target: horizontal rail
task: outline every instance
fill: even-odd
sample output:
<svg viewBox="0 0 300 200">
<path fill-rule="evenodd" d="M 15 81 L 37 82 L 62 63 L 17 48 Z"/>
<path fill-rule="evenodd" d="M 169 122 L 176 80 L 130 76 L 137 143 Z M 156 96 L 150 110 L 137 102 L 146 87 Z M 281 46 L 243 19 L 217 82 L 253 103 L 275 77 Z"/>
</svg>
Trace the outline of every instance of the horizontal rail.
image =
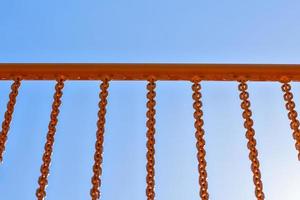
<svg viewBox="0 0 300 200">
<path fill-rule="evenodd" d="M 58 76 L 63 76 L 68 80 L 99 80 L 108 75 L 111 80 L 146 80 L 149 76 L 153 76 L 158 80 L 190 80 L 197 76 L 200 80 L 215 81 L 233 81 L 241 79 L 245 79 L 251 81 L 278 81 L 284 78 L 294 81 L 300 81 L 300 64 L 182 64 L 160 63 L 0 63 L 0 79 L 5 80 L 10 80 L 20 75 L 25 80 L 53 80 L 58 78 Z"/>
</svg>

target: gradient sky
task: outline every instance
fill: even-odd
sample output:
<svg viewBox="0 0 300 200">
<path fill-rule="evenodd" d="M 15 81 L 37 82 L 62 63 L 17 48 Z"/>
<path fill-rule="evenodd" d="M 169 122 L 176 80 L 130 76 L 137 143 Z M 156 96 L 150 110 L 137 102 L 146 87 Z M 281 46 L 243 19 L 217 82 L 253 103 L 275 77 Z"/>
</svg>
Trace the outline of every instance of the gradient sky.
<svg viewBox="0 0 300 200">
<path fill-rule="evenodd" d="M 224 1 L 168 0 L 140 1 L 134 0 L 122 1 L 68 0 L 64 1 L 2 0 L 0 4 L 0 62 L 187 62 L 210 63 L 300 63 L 300 11 L 300 2 L 295 0 L 238 1 L 234 0 Z M 142 81 L 138 82 L 122 82 L 112 81 L 110 87 L 104 149 L 102 200 L 145 200 L 145 159 L 146 83 Z M 202 82 L 203 104 L 207 149 L 209 192 L 212 200 L 251 200 L 255 199 L 243 125 L 236 82 Z M 96 126 L 99 82 L 91 81 L 82 82 L 69 81 L 65 84 L 63 100 L 57 131 L 46 200 L 89 200 L 90 181 L 92 171 Z M 198 195 L 196 149 L 194 136 L 191 82 L 157 82 L 156 182 L 156 200 L 199 200 Z M 24 81 L 21 86 L 10 130 L 3 163 L 0 166 L 0 199 L 11 200 L 30 200 L 34 199 L 47 129 L 55 83 L 51 81 Z M 299 164 L 279 83 L 256 83 L 250 82 L 249 88 L 263 181 L 266 200 L 300 200 L 299 184 L 300 180 Z M 2 81 L 0 85 L 0 116 L 4 115 L 11 81 Z M 296 104 L 300 106 L 300 83 L 293 83 Z"/>
</svg>

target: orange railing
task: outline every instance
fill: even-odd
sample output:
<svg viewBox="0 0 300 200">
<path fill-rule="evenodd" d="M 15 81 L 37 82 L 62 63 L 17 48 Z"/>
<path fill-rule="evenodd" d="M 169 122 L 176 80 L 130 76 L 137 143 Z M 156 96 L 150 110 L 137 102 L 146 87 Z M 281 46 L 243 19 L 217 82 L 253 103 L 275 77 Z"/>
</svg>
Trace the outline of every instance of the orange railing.
<svg viewBox="0 0 300 200">
<path fill-rule="evenodd" d="M 22 80 L 57 80 L 48 130 L 40 172 L 41 174 L 38 181 L 39 187 L 36 192 L 36 196 L 38 200 L 44 199 L 46 195 L 46 186 L 48 181 L 49 169 L 55 136 L 57 120 L 64 84 L 66 80 L 101 80 L 99 108 L 97 126 L 97 137 L 95 148 L 92 184 L 90 195 L 92 200 L 98 200 L 101 196 L 100 190 L 101 182 L 103 145 L 104 139 L 105 117 L 109 83 L 112 80 L 144 80 L 148 81 L 147 90 L 147 122 L 145 122 L 147 127 L 147 161 L 146 168 L 147 172 L 146 183 L 147 183 L 146 194 L 148 200 L 154 200 L 155 196 L 155 175 L 154 171 L 155 157 L 155 95 L 156 81 L 162 80 L 191 81 L 193 93 L 192 97 L 194 101 L 193 106 L 194 108 L 195 128 L 200 192 L 199 195 L 202 200 L 209 200 L 205 154 L 206 156 L 203 123 L 203 115 L 201 97 L 201 81 L 239 81 L 238 89 L 240 93 L 241 107 L 243 111 L 244 125 L 246 130 L 247 146 L 249 150 L 249 156 L 255 189 L 256 199 L 261 200 L 265 199 L 259 166 L 258 153 L 256 148 L 255 131 L 253 127 L 252 113 L 250 107 L 249 94 L 247 91 L 247 81 L 276 81 L 281 82 L 284 100 L 286 101 L 286 106 L 296 148 L 298 152 L 298 158 L 300 161 L 300 125 L 295 108 L 295 104 L 291 90 L 290 81 L 300 81 L 300 65 L 276 64 L 136 64 L 89 64 L 85 63 L 77 64 L 43 64 L 39 63 L 31 64 L 25 64 L 9 63 L 7 64 L 0 64 L 0 78 L 3 80 L 15 80 L 12 85 L 0 135 L 0 160 L 3 161 L 3 155 L 18 91 Z"/>
</svg>

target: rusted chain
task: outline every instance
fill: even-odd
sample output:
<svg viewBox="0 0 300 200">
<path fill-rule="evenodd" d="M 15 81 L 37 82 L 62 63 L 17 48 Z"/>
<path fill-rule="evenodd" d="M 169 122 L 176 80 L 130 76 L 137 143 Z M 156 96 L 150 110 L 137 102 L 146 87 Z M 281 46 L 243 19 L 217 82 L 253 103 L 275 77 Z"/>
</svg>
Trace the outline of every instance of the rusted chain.
<svg viewBox="0 0 300 200">
<path fill-rule="evenodd" d="M 298 119 L 297 118 L 298 115 L 295 109 L 296 106 L 294 101 L 293 99 L 293 95 L 291 91 L 291 86 L 289 83 L 289 81 L 283 81 L 282 84 L 282 90 L 284 93 L 284 99 L 286 102 L 285 106 L 288 112 L 288 117 L 291 122 L 290 123 L 290 128 L 292 129 L 293 133 L 293 137 L 295 141 L 295 147 L 298 152 L 298 160 L 300 160 L 300 133 L 299 126 L 300 124 Z"/>
<path fill-rule="evenodd" d="M 201 98 L 202 96 L 200 90 L 201 90 L 201 86 L 199 80 L 195 79 L 192 86 L 193 93 L 192 97 L 194 101 L 193 106 L 194 110 L 194 117 L 195 121 L 194 126 L 196 130 L 195 135 L 197 142 L 196 141 L 197 153 L 198 164 L 199 182 L 200 190 L 199 194 L 201 199 L 203 200 L 207 200 L 209 199 L 208 188 L 207 173 L 206 168 L 207 164 L 205 158 L 206 152 L 204 147 L 205 147 L 204 133 L 205 133 L 203 126 L 204 122 L 202 118 L 203 117 L 202 104 Z"/>
<path fill-rule="evenodd" d="M 155 152 L 155 114 L 156 112 L 155 107 L 156 103 L 155 98 L 156 94 L 155 90 L 156 86 L 155 79 L 154 77 L 150 77 L 148 81 L 147 88 L 148 92 L 147 94 L 147 98 L 148 100 L 146 105 L 148 110 L 146 114 L 147 118 L 146 127 L 147 125 L 147 134 L 146 132 L 147 140 L 147 152 L 146 156 L 147 160 L 146 168 L 147 172 L 146 181 L 147 185 L 146 188 L 146 192 L 147 200 L 154 200 L 155 198 L 155 171 L 154 167 L 155 163 L 155 156 L 154 158 Z"/>
<path fill-rule="evenodd" d="M 42 158 L 43 162 L 40 169 L 41 174 L 38 180 L 39 187 L 36 191 L 36 194 L 37 200 L 43 200 L 46 196 L 46 187 L 48 183 L 49 168 L 50 168 L 51 161 L 51 157 L 53 150 L 54 138 L 56 131 L 56 127 L 58 120 L 59 111 L 59 107 L 61 104 L 62 90 L 64 86 L 64 79 L 65 78 L 61 77 L 57 80 L 55 87 L 54 101 L 53 99 L 52 109 L 50 117 L 50 121 L 48 126 L 48 130 L 46 142 L 44 148 L 44 153 Z"/>
<path fill-rule="evenodd" d="M 16 78 L 14 82 L 11 86 L 11 91 L 9 95 L 9 100 L 7 104 L 7 109 L 5 113 L 3 122 L 2 123 L 2 129 L 0 133 L 0 162 L 4 161 L 3 160 L 3 156 L 5 149 L 5 145 L 7 140 L 8 134 L 10 128 L 10 124 L 12 119 L 13 111 L 14 113 L 14 108 L 16 101 L 16 99 L 18 94 L 18 90 L 21 84 L 21 78 L 19 77 L 17 78 Z"/>
<path fill-rule="evenodd" d="M 258 158 L 258 152 L 256 148 L 255 130 L 253 128 L 253 120 L 251 119 L 252 113 L 250 109 L 249 93 L 247 91 L 248 87 L 246 82 L 245 80 L 241 80 L 238 86 L 239 92 L 240 90 L 240 94 L 239 96 L 242 102 L 240 107 L 244 110 L 243 111 L 242 115 L 245 121 L 244 122 L 244 126 L 246 129 L 246 138 L 248 139 L 247 146 L 250 152 L 249 154 L 249 158 L 251 162 L 251 169 L 253 173 L 253 180 L 255 187 L 255 195 L 257 199 L 258 200 L 264 200 L 265 196 L 263 192 L 263 184 L 261 178 L 261 173 L 259 167 L 260 166 Z"/>
<path fill-rule="evenodd" d="M 105 78 L 101 84 L 100 86 L 101 90 L 99 97 L 100 98 L 98 115 L 96 139 L 93 170 L 93 176 L 91 179 L 92 187 L 90 191 L 91 199 L 94 200 L 98 200 L 101 196 L 100 188 L 101 186 L 102 165 L 103 157 L 103 152 L 104 134 L 105 118 L 107 101 L 109 82 L 108 78 Z"/>
</svg>

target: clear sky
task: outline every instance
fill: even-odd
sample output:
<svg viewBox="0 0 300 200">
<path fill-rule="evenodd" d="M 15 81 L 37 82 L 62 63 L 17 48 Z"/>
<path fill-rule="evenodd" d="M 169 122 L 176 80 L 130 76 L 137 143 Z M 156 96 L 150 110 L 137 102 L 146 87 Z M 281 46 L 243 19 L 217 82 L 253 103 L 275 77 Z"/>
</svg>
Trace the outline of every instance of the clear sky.
<svg viewBox="0 0 300 200">
<path fill-rule="evenodd" d="M 0 4 L 0 62 L 174 62 L 225 63 L 300 63 L 300 19 L 300 2 L 295 0 L 239 1 L 235 0 L 223 1 L 170 0 L 158 1 L 117 0 L 113 1 L 69 0 L 64 1 L 2 0 Z M 102 200 L 145 200 L 146 129 L 145 125 L 146 99 L 145 82 L 115 82 L 110 83 L 104 150 Z M 255 199 L 243 125 L 236 82 L 203 82 L 203 104 L 207 149 L 209 192 L 212 200 L 251 200 Z M 99 82 L 71 82 L 66 82 L 57 132 L 46 200 L 89 200 L 90 180 L 92 171 L 96 126 Z M 191 84 L 187 82 L 157 82 L 156 184 L 156 200 L 199 200 L 198 194 L 196 150 L 194 134 Z M 21 86 L 9 135 L 4 158 L 4 163 L 0 165 L 0 199 L 9 200 L 35 200 L 35 194 L 54 90 L 54 81 L 25 81 Z M 249 89 L 260 161 L 266 199 L 275 200 L 300 200 L 299 184 L 300 180 L 299 164 L 279 83 L 256 83 L 250 82 Z M 4 114 L 11 82 L 4 81 L 0 83 L 0 117 Z M 296 104 L 300 109 L 300 84 L 293 83 Z"/>
</svg>

